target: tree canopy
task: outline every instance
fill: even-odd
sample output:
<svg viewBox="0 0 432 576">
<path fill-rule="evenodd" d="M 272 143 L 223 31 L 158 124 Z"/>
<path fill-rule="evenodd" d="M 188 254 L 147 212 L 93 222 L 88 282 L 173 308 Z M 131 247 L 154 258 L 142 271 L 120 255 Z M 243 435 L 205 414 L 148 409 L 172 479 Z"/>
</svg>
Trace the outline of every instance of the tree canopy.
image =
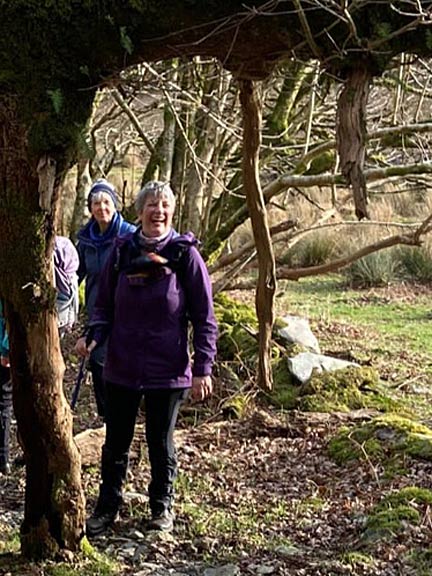
<svg viewBox="0 0 432 576">
<path fill-rule="evenodd" d="M 303 60 L 318 59 L 332 72 L 343 77 L 349 69 L 363 62 L 372 73 L 378 74 L 383 71 L 391 58 L 402 51 L 429 55 L 432 50 L 431 31 L 431 2 L 406 0 L 400 2 L 328 0 L 276 0 L 252 2 L 185 1 L 173 2 L 146 1 L 112 2 L 31 2 L 20 0 L 0 2 L 1 19 L 0 26 L 0 93 L 17 97 L 20 117 L 28 128 L 29 145 L 36 154 L 70 151 L 70 145 L 76 142 L 81 127 L 87 120 L 96 87 L 114 78 L 122 69 L 139 62 L 200 54 L 216 57 L 240 78 L 264 79 L 277 60 L 293 55 Z"/>
</svg>

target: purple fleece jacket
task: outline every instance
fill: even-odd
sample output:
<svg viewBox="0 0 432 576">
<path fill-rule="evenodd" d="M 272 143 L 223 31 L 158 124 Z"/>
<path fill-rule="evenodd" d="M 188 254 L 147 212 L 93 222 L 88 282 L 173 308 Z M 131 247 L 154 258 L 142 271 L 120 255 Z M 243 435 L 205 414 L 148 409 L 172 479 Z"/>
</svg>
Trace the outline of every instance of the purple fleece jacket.
<svg viewBox="0 0 432 576">
<path fill-rule="evenodd" d="M 189 246 L 184 253 L 181 272 L 177 273 L 168 266 L 161 266 L 156 275 L 132 274 L 126 270 L 115 271 L 119 247 L 127 243 L 137 245 L 139 231 L 118 239 L 102 271 L 97 298 L 90 323 L 94 338 L 100 345 L 108 338 L 107 353 L 104 369 L 104 377 L 107 381 L 138 390 L 162 388 L 186 388 L 191 386 L 191 376 L 210 375 L 216 352 L 217 327 L 213 308 L 211 282 L 204 262 L 196 246 L 197 242 L 192 233 L 181 235 L 172 230 L 169 236 L 154 247 L 153 252 L 164 255 L 170 250 L 170 243 L 180 242 Z M 190 361 L 188 345 L 188 325 L 190 320 L 193 328 L 193 368 Z"/>
</svg>

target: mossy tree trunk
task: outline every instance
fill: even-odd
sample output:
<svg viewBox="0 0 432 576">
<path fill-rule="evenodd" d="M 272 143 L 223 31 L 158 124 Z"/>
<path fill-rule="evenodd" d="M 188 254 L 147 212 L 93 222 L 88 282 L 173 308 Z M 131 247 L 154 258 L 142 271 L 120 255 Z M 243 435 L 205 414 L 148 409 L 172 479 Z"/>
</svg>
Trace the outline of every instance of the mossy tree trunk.
<svg viewBox="0 0 432 576">
<path fill-rule="evenodd" d="M 55 220 L 60 180 L 55 161 L 49 158 L 38 159 L 29 154 L 27 132 L 20 121 L 14 99 L 1 98 L 0 103 L 1 146 L 0 151 L 0 246 L 0 267 L 2 271 L 10 270 L 9 274 L 2 273 L 0 277 L 0 293 L 4 299 L 10 340 L 10 351 L 14 408 L 26 462 L 26 481 L 24 519 L 21 528 L 21 545 L 23 554 L 31 559 L 57 555 L 62 550 L 77 550 L 83 534 L 85 503 L 80 477 L 80 457 L 72 435 L 72 415 L 63 393 L 62 385 L 64 364 L 60 348 L 55 309 L 55 290 L 53 286 L 52 253 Z"/>
<path fill-rule="evenodd" d="M 258 384 L 262 389 L 272 389 L 271 354 L 271 337 L 273 322 L 273 305 L 276 286 L 276 268 L 266 210 L 259 179 L 259 152 L 261 140 L 261 124 L 262 120 L 261 103 L 255 83 L 250 80 L 240 80 L 240 98 L 243 116 L 243 179 L 257 252 L 259 277 L 256 292 L 256 310 L 259 323 L 259 349 Z"/>
</svg>

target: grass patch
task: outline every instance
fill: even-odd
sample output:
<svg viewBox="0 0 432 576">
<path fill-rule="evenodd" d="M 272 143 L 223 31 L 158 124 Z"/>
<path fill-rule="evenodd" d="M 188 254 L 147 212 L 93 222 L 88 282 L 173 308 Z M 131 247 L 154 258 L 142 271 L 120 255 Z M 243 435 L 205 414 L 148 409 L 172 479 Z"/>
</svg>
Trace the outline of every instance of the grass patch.
<svg viewBox="0 0 432 576">
<path fill-rule="evenodd" d="M 360 288 L 379 286 L 385 286 L 399 279 L 401 272 L 401 266 L 398 260 L 394 258 L 394 254 L 389 250 L 385 250 L 370 254 L 363 258 L 352 263 L 345 271 L 345 276 L 346 280 L 350 286 Z"/>
<path fill-rule="evenodd" d="M 313 333 L 317 336 L 322 353 L 350 360 L 373 367 L 379 374 L 384 394 L 404 404 L 407 411 L 416 413 L 417 417 L 425 420 L 432 419 L 432 386 L 432 362 L 430 354 L 432 347 L 431 296 L 429 290 L 415 286 L 398 285 L 390 288 L 367 290 L 355 290 L 347 288 L 339 274 L 321 278 L 303 279 L 297 282 L 279 281 L 275 307 L 276 315 L 282 317 L 288 313 L 308 318 Z"/>
<path fill-rule="evenodd" d="M 365 328 L 367 332 L 368 342 L 359 342 L 355 345 L 380 346 L 381 350 L 391 349 L 400 344 L 415 351 L 422 352 L 432 349 L 432 329 L 430 295 L 420 293 L 411 298 L 391 298 L 392 289 L 384 293 L 371 291 L 347 289 L 339 275 L 316 279 L 304 279 L 296 283 L 290 282 L 280 283 L 276 301 L 277 314 L 281 316 L 288 310 L 293 314 L 306 317 L 311 321 L 312 329 L 318 321 L 327 323 L 341 322 Z M 334 337 L 334 333 L 329 333 L 328 338 L 330 342 Z M 320 339 L 325 338 L 326 334 L 321 332 Z M 409 287 L 406 292 L 411 293 Z"/>
</svg>

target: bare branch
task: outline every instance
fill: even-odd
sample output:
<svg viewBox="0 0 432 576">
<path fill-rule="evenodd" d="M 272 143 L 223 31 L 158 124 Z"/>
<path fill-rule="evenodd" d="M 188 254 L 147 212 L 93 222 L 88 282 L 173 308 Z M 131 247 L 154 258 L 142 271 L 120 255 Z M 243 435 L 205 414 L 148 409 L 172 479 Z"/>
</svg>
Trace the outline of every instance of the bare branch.
<svg viewBox="0 0 432 576">
<path fill-rule="evenodd" d="M 137 131 L 142 140 L 149 151 L 152 155 L 154 152 L 154 148 L 152 144 L 147 137 L 138 119 L 130 107 L 120 93 L 117 88 L 112 88 L 110 91 L 111 96 L 119 106 L 126 114 Z"/>
<path fill-rule="evenodd" d="M 307 42 L 315 58 L 319 60 L 321 59 L 321 52 L 318 46 L 315 41 L 305 14 L 300 0 L 294 0 L 294 5 L 298 13 L 298 16 L 300 20 L 304 34 L 305 34 Z"/>
<path fill-rule="evenodd" d="M 282 267 L 277 270 L 278 279 L 284 279 L 297 280 L 304 277 L 316 276 L 338 271 L 356 261 L 374 252 L 400 244 L 415 246 L 421 245 L 421 240 L 418 236 L 418 231 L 405 235 L 396 235 L 388 237 L 364 247 L 351 254 L 344 257 L 322 265 L 303 268 L 294 269 L 286 267 Z"/>
</svg>

